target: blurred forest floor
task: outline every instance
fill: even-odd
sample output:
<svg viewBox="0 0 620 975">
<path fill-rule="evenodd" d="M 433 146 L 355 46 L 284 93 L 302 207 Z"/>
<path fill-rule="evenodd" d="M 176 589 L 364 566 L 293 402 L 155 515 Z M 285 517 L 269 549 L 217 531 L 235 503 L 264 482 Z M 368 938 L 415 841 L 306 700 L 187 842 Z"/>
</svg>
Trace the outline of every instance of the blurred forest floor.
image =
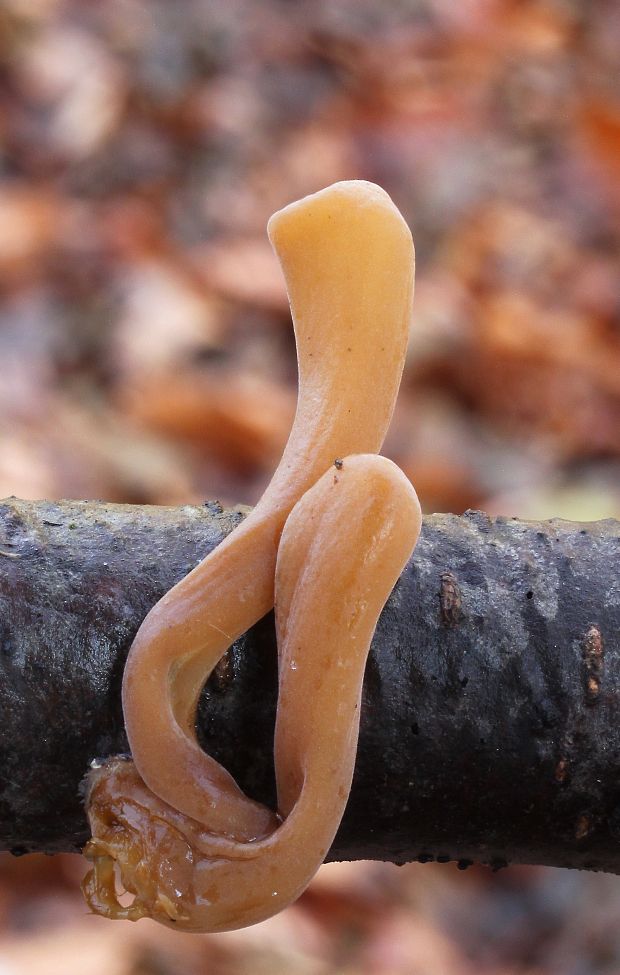
<svg viewBox="0 0 620 975">
<path fill-rule="evenodd" d="M 332 0 L 105 0 L 2 0 L 0 24 L 0 496 L 97 498 L 141 503 L 254 502 L 267 482 L 286 439 L 295 405 L 295 354 L 284 285 L 265 235 L 271 212 L 340 178 L 369 178 L 386 187 L 412 227 L 417 251 L 416 315 L 401 396 L 385 451 L 410 475 L 427 510 L 483 509 L 509 515 L 587 519 L 620 515 L 620 93 L 619 71 L 620 5 L 614 0 Z M 294 909 L 250 931 L 213 938 L 182 938 L 144 921 L 134 927 L 85 917 L 77 889 L 79 858 L 0 860 L 0 975 L 83 971 L 113 975 L 286 972 L 295 975 L 437 973 L 620 973 L 620 882 L 616 878 L 515 867 L 496 875 L 479 867 L 460 875 L 452 865 L 330 865 Z"/>
</svg>

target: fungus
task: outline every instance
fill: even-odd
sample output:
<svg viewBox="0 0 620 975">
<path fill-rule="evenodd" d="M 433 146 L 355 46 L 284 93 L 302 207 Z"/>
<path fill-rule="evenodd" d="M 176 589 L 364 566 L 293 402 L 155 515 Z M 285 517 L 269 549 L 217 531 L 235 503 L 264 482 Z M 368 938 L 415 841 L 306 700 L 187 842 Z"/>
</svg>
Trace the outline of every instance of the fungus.
<svg viewBox="0 0 620 975">
<path fill-rule="evenodd" d="M 410 231 L 387 194 L 372 184 L 356 181 L 337 184 L 280 210 L 271 218 L 268 230 L 286 278 L 295 328 L 299 367 L 299 401 L 293 427 L 283 457 L 266 491 L 244 523 L 152 608 L 139 630 L 130 651 L 123 678 L 123 710 L 132 756 L 143 779 L 152 791 L 189 816 L 240 839 L 251 839 L 273 824 L 260 806 L 253 809 L 240 789 L 235 802 L 231 777 L 198 746 L 194 726 L 198 696 L 209 674 L 230 645 L 273 607 L 275 563 L 279 539 L 287 515 L 300 497 L 335 460 L 348 454 L 379 451 L 390 420 L 404 363 L 410 318 L 413 286 L 413 248 Z M 220 789 L 226 788 L 229 801 L 221 803 Z"/>
<path fill-rule="evenodd" d="M 152 916 L 191 930 L 226 930 L 268 916 L 297 896 L 325 857 L 346 803 L 354 758 L 363 667 L 378 614 L 418 536 L 420 511 L 413 490 L 399 470 L 382 458 L 351 456 L 379 451 L 390 419 L 404 363 L 413 289 L 413 247 L 409 229 L 385 192 L 371 183 L 341 182 L 275 213 L 267 229 L 286 278 L 295 328 L 299 366 L 299 402 L 290 438 L 270 485 L 248 518 L 149 612 L 132 644 L 123 679 L 123 710 L 134 762 L 114 760 L 91 773 L 87 804 L 93 836 L 85 851 L 95 864 L 84 885 L 92 909 L 114 917 Z M 209 674 L 230 645 L 273 606 L 276 574 L 276 609 L 281 657 L 280 680 L 276 742 L 279 814 L 247 798 L 227 771 L 199 748 L 194 727 L 198 696 Z M 114 860 L 135 900 L 131 908 L 120 908 L 114 893 Z M 265 883 L 271 869 L 280 879 L 266 907 Z M 325 821 L 313 823 L 308 808 L 325 808 Z"/>
</svg>

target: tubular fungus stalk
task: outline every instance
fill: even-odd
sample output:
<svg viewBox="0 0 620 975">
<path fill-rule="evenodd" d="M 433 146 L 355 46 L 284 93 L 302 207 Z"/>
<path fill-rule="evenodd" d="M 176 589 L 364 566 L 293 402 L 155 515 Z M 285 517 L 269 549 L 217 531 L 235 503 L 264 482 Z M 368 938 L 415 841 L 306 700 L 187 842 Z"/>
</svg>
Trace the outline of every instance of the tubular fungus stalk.
<svg viewBox="0 0 620 975">
<path fill-rule="evenodd" d="M 194 726 L 198 698 L 205 681 L 230 644 L 273 608 L 276 553 L 284 522 L 296 501 L 338 457 L 380 450 L 393 410 L 404 363 L 411 313 L 414 255 L 410 230 L 386 193 L 374 184 L 356 181 L 335 184 L 274 214 L 267 230 L 286 277 L 295 330 L 299 365 L 299 395 L 296 416 L 284 454 L 268 488 L 248 518 L 194 570 L 162 598 L 145 618 L 130 650 L 123 679 L 123 709 L 132 755 L 142 778 L 153 792 L 187 815 L 237 839 L 252 839 L 273 827 L 273 817 L 245 797 L 229 774 L 199 748 Z"/>
<path fill-rule="evenodd" d="M 342 817 L 350 789 L 358 735 L 360 699 L 365 664 L 377 619 L 417 540 L 421 519 L 417 496 L 407 479 L 391 461 L 371 454 L 346 458 L 335 474 L 328 470 L 297 504 L 286 522 L 278 554 L 276 577 L 276 622 L 279 653 L 279 694 L 275 752 L 279 812 L 283 819 L 267 836 L 248 842 L 234 841 L 172 809 L 145 786 L 132 762 L 115 759 L 91 775 L 88 802 L 93 836 L 85 852 L 95 865 L 85 882 L 85 893 L 92 910 L 110 917 L 136 919 L 145 915 L 185 931 L 223 931 L 255 923 L 277 912 L 299 896 L 325 858 Z M 114 864 L 118 864 L 124 888 L 135 896 L 130 907 L 120 907 L 115 891 Z"/>
<path fill-rule="evenodd" d="M 115 758 L 89 776 L 87 806 L 93 837 L 84 851 L 94 865 L 83 885 L 91 909 L 111 917 L 149 917 L 191 931 L 221 931 L 249 924 L 275 913 L 300 894 L 324 858 L 337 830 L 349 792 L 357 743 L 360 692 L 366 658 L 379 613 L 416 542 L 421 514 L 413 488 L 394 464 L 377 456 L 389 423 L 404 363 L 413 289 L 413 246 L 409 230 L 387 195 L 372 183 L 341 182 L 284 209 L 271 218 L 268 231 L 286 277 L 295 328 L 299 363 L 299 403 L 289 442 L 269 487 L 246 521 L 153 608 L 143 623 L 130 650 L 123 681 L 123 707 L 133 762 Z M 275 600 L 280 682 L 275 747 L 278 814 L 247 798 L 227 771 L 199 748 L 194 726 L 198 694 L 213 668 L 232 642 L 269 610 Z M 115 863 L 126 890 L 136 895 L 130 907 L 121 907 L 115 893 Z"/>
</svg>

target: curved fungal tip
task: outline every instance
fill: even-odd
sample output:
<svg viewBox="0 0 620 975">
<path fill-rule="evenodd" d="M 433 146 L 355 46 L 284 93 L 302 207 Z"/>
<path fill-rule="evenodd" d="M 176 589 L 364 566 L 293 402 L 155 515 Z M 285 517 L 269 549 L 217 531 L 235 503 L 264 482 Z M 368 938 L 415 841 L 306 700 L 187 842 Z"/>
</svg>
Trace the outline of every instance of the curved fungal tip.
<svg viewBox="0 0 620 975">
<path fill-rule="evenodd" d="M 319 215 L 327 219 L 354 218 L 383 215 L 403 230 L 411 240 L 411 232 L 402 215 L 386 191 L 376 184 L 365 180 L 348 180 L 338 182 L 289 204 L 273 214 L 268 222 L 267 233 L 273 246 L 277 247 L 281 238 L 290 232 L 307 234 L 309 227 L 307 221 Z"/>
</svg>

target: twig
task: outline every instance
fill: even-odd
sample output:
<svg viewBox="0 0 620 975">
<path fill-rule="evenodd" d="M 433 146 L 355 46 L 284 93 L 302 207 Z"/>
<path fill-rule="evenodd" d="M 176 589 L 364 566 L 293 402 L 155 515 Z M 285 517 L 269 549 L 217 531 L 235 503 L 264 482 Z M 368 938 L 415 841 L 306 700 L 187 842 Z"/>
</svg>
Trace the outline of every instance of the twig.
<svg viewBox="0 0 620 975">
<path fill-rule="evenodd" d="M 612 520 L 587 524 L 490 519 L 477 511 L 462 516 L 438 515 L 426 517 L 421 542 L 381 616 L 366 676 L 358 761 L 351 799 L 330 858 L 457 859 L 464 866 L 477 859 L 498 866 L 514 861 L 620 871 L 620 524 Z M 78 502 L 27 502 L 9 499 L 0 504 L 0 532 L 12 551 L 0 570 L 0 844 L 13 852 L 77 850 L 88 835 L 77 789 L 91 758 L 126 750 L 120 701 L 122 667 L 131 639 L 148 608 L 242 519 L 240 510 L 223 511 L 216 501 L 201 507 L 162 508 Z M 266 619 L 234 646 L 207 684 L 198 719 L 203 744 L 235 775 L 250 795 L 273 803 L 271 741 L 276 694 L 275 642 L 271 617 Z"/>
</svg>

